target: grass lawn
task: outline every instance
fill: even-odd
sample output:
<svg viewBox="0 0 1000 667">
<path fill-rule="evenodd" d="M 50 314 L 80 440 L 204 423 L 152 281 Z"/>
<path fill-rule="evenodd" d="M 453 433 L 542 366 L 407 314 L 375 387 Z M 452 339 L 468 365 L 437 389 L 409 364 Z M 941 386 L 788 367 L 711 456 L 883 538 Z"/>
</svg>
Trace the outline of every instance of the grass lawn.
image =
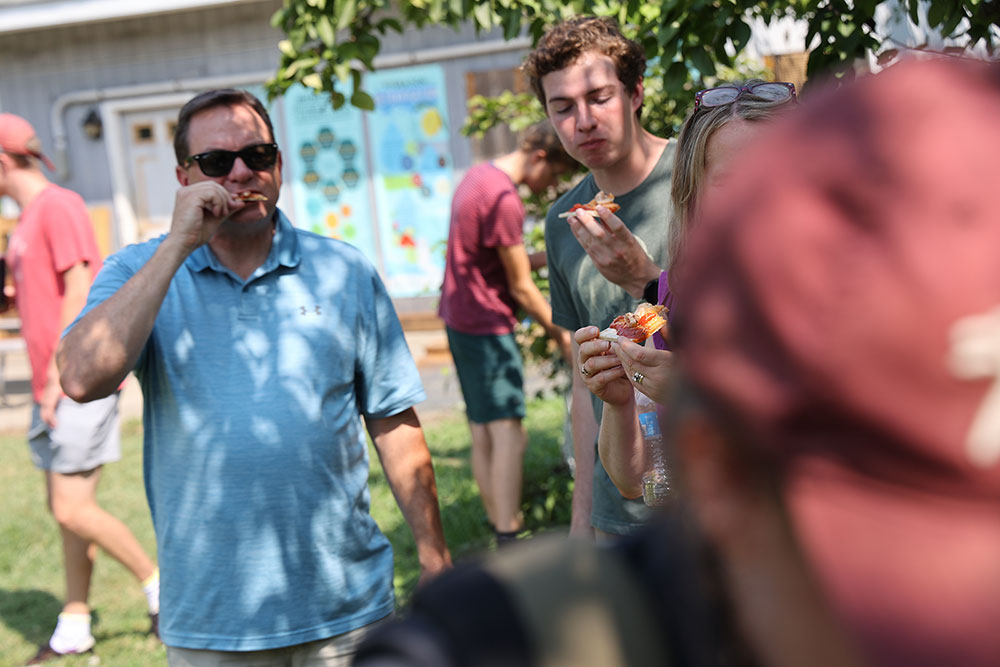
<svg viewBox="0 0 1000 667">
<path fill-rule="evenodd" d="M 0 496 L 3 506 L 0 516 L 0 666 L 23 664 L 50 635 L 64 595 L 61 546 L 56 525 L 44 506 L 44 478 L 31 464 L 24 435 L 0 436 L 0 447 L 4 453 L 0 467 Z M 424 422 L 425 432 L 433 453 L 446 538 L 456 560 L 493 548 L 491 528 L 486 521 L 469 467 L 469 434 L 463 415 L 457 413 Z M 148 624 L 142 592 L 127 570 L 101 552 L 94 573 L 90 602 L 100 616 L 93 630 L 97 643 L 96 651 L 103 666 L 144 667 L 166 664 L 164 647 L 146 633 Z M 524 507 L 527 525 L 534 533 L 568 527 L 572 484 L 560 451 L 564 405 L 561 398 L 530 401 L 526 422 L 530 444 L 525 464 Z M 126 522 L 149 553 L 155 552 L 155 541 L 145 499 L 141 473 L 141 424 L 133 422 L 123 428 L 123 461 L 105 467 L 99 493 L 100 504 Z M 371 477 L 373 515 L 394 546 L 396 557 L 395 587 L 401 603 L 411 594 L 419 573 L 410 532 L 395 504 L 374 455 Z M 61 659 L 59 666 L 88 665 L 87 657 Z"/>
</svg>

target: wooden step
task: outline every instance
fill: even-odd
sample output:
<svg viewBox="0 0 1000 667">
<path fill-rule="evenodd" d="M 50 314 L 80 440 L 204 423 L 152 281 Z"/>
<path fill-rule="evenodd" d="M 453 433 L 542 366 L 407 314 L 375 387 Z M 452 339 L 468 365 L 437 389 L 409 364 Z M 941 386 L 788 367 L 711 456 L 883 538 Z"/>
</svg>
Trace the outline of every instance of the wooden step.
<svg viewBox="0 0 1000 667">
<path fill-rule="evenodd" d="M 414 312 L 398 312 L 400 322 L 404 331 L 438 331 L 444 329 L 444 322 L 432 311 L 418 311 Z"/>
</svg>

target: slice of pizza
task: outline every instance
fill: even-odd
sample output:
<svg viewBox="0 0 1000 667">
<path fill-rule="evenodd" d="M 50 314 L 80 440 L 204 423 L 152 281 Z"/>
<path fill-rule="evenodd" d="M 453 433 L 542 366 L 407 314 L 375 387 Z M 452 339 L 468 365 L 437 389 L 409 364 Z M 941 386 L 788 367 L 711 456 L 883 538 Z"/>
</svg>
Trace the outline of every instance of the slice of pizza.
<svg viewBox="0 0 1000 667">
<path fill-rule="evenodd" d="M 599 191 L 591 201 L 585 204 L 575 204 L 567 211 L 559 214 L 559 218 L 567 218 L 573 213 L 578 210 L 587 210 L 595 213 L 598 205 L 604 206 L 612 212 L 617 212 L 622 207 L 614 202 L 614 195 Z"/>
<path fill-rule="evenodd" d="M 236 198 L 242 201 L 252 202 L 253 201 L 267 201 L 268 197 L 262 194 L 251 191 L 243 191 L 236 194 Z"/>
<path fill-rule="evenodd" d="M 600 332 L 599 339 L 611 341 L 618 341 L 626 339 L 636 343 L 642 343 L 651 335 L 662 328 L 666 324 L 665 313 L 666 307 L 662 305 L 651 305 L 647 303 L 641 303 L 634 313 L 626 313 L 615 318 L 607 329 Z"/>
</svg>

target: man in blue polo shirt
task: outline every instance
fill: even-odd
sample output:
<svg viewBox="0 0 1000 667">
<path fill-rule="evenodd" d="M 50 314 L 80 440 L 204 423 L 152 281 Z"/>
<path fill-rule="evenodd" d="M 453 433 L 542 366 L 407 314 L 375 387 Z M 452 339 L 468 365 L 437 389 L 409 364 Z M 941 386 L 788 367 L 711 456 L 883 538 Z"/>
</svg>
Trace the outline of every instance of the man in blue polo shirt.
<svg viewBox="0 0 1000 667">
<path fill-rule="evenodd" d="M 369 514 L 368 459 L 363 417 L 397 501 L 414 535 L 424 578 L 451 565 L 440 521 L 431 459 L 413 405 L 426 397 L 389 298 L 373 266 L 352 246 L 294 228 L 276 206 L 282 162 L 269 117 L 257 98 L 238 90 L 220 90 L 198 95 L 181 110 L 175 136 L 179 190 L 169 234 L 110 256 L 95 283 L 83 312 L 62 340 L 58 354 L 64 391 L 78 402 L 112 393 L 129 371 L 135 370 L 144 394 L 144 473 L 161 561 L 161 632 L 170 665 L 214 665 L 233 658 L 241 664 L 347 665 L 359 638 L 394 609 L 392 549 Z"/>
</svg>

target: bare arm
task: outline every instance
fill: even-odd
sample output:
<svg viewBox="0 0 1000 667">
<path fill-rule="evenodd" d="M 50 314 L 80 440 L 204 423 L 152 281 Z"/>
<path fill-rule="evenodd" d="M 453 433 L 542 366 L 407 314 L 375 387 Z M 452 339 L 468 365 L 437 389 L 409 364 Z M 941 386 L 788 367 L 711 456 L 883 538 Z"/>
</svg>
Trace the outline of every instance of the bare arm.
<svg viewBox="0 0 1000 667">
<path fill-rule="evenodd" d="M 547 254 L 545 250 L 537 251 L 538 252 L 529 253 L 529 260 L 531 271 L 537 271 L 547 265 Z"/>
<path fill-rule="evenodd" d="M 89 288 L 92 281 L 92 273 L 89 264 L 85 262 L 79 262 L 62 273 L 64 288 L 64 294 L 59 317 L 59 331 L 63 330 L 72 322 L 82 309 L 85 304 Z M 46 382 L 40 404 L 40 415 L 43 420 L 52 427 L 56 427 L 55 410 L 62 393 L 59 378 L 59 372 L 54 353 L 47 367 Z"/>
<path fill-rule="evenodd" d="M 416 412 L 411 408 L 387 418 L 366 420 L 366 425 L 374 443 L 391 490 L 413 534 L 422 571 L 420 579 L 421 583 L 451 566 L 451 558 L 445 541 L 440 515 L 432 460 Z"/>
<path fill-rule="evenodd" d="M 608 475 L 619 491 L 625 498 L 636 498 L 642 494 L 642 477 L 647 469 L 648 453 L 638 427 L 637 414 L 633 386 L 627 378 L 621 359 L 611 351 L 612 344 L 598 338 L 599 330 L 594 325 L 578 329 L 573 336 L 579 352 L 579 364 L 581 369 L 586 369 L 586 375 L 580 374 L 586 388 L 604 402 L 598 442 L 598 453 Z"/>
<path fill-rule="evenodd" d="M 611 282 L 622 287 L 634 298 L 642 298 L 644 286 L 650 281 L 659 277 L 661 270 L 642 247 L 636 238 L 620 219 L 603 206 L 598 206 L 598 215 L 594 216 L 586 211 L 579 210 L 568 217 L 567 221 L 575 237 L 603 276 Z"/>
<path fill-rule="evenodd" d="M 615 405 L 606 404 L 599 439 L 599 454 L 609 476 L 623 496 L 630 498 L 638 497 L 642 491 L 642 477 L 650 466 L 650 453 L 643 440 L 638 425 L 634 399 L 626 403 Z M 628 381 L 635 390 L 640 391 L 660 405 L 666 405 L 669 399 L 670 377 L 673 367 L 672 352 L 653 348 L 649 340 L 645 346 L 625 340 L 609 345 L 621 364 L 619 368 L 624 369 L 618 382 Z M 643 375 L 642 383 L 637 385 L 631 375 L 636 371 Z M 591 384 L 598 378 L 591 378 Z"/>
<path fill-rule="evenodd" d="M 568 346 L 568 332 L 553 323 L 551 307 L 533 281 L 528 254 L 523 246 L 500 246 L 496 248 L 505 272 L 509 290 L 516 301 L 536 321 L 545 329 L 547 335 L 559 344 L 564 357 L 570 360 L 571 350 Z"/>
<path fill-rule="evenodd" d="M 649 455 L 638 425 L 638 417 L 635 402 L 631 401 L 622 406 L 605 403 L 601 421 L 598 448 L 600 459 L 609 477 L 624 498 L 639 498 L 642 494 L 642 477 L 649 467 Z"/>
<path fill-rule="evenodd" d="M 166 240 L 146 265 L 110 298 L 90 311 L 61 341 L 56 355 L 61 373 L 62 386 L 67 395 L 77 401 L 84 402 L 107 396 L 117 388 L 134 365 L 151 331 L 156 316 L 173 275 L 187 255 Z"/>
<path fill-rule="evenodd" d="M 592 537 L 591 515 L 593 496 L 593 476 L 595 461 L 594 444 L 598 434 L 598 426 L 593 410 L 590 393 L 583 381 L 578 364 L 571 364 L 572 387 L 572 397 L 570 414 L 574 456 L 576 461 L 570 532 L 571 536 Z M 572 358 L 577 360 L 579 353 L 578 346 L 574 340 Z"/>
<path fill-rule="evenodd" d="M 206 181 L 178 190 L 170 233 L 156 251 L 150 261 L 111 297 L 88 312 L 62 340 L 56 352 L 63 390 L 74 400 L 84 402 L 110 395 L 133 367 L 152 329 L 155 319 L 174 274 L 191 252 L 211 239 L 224 218 L 243 204 L 234 199 L 219 183 Z"/>
</svg>

